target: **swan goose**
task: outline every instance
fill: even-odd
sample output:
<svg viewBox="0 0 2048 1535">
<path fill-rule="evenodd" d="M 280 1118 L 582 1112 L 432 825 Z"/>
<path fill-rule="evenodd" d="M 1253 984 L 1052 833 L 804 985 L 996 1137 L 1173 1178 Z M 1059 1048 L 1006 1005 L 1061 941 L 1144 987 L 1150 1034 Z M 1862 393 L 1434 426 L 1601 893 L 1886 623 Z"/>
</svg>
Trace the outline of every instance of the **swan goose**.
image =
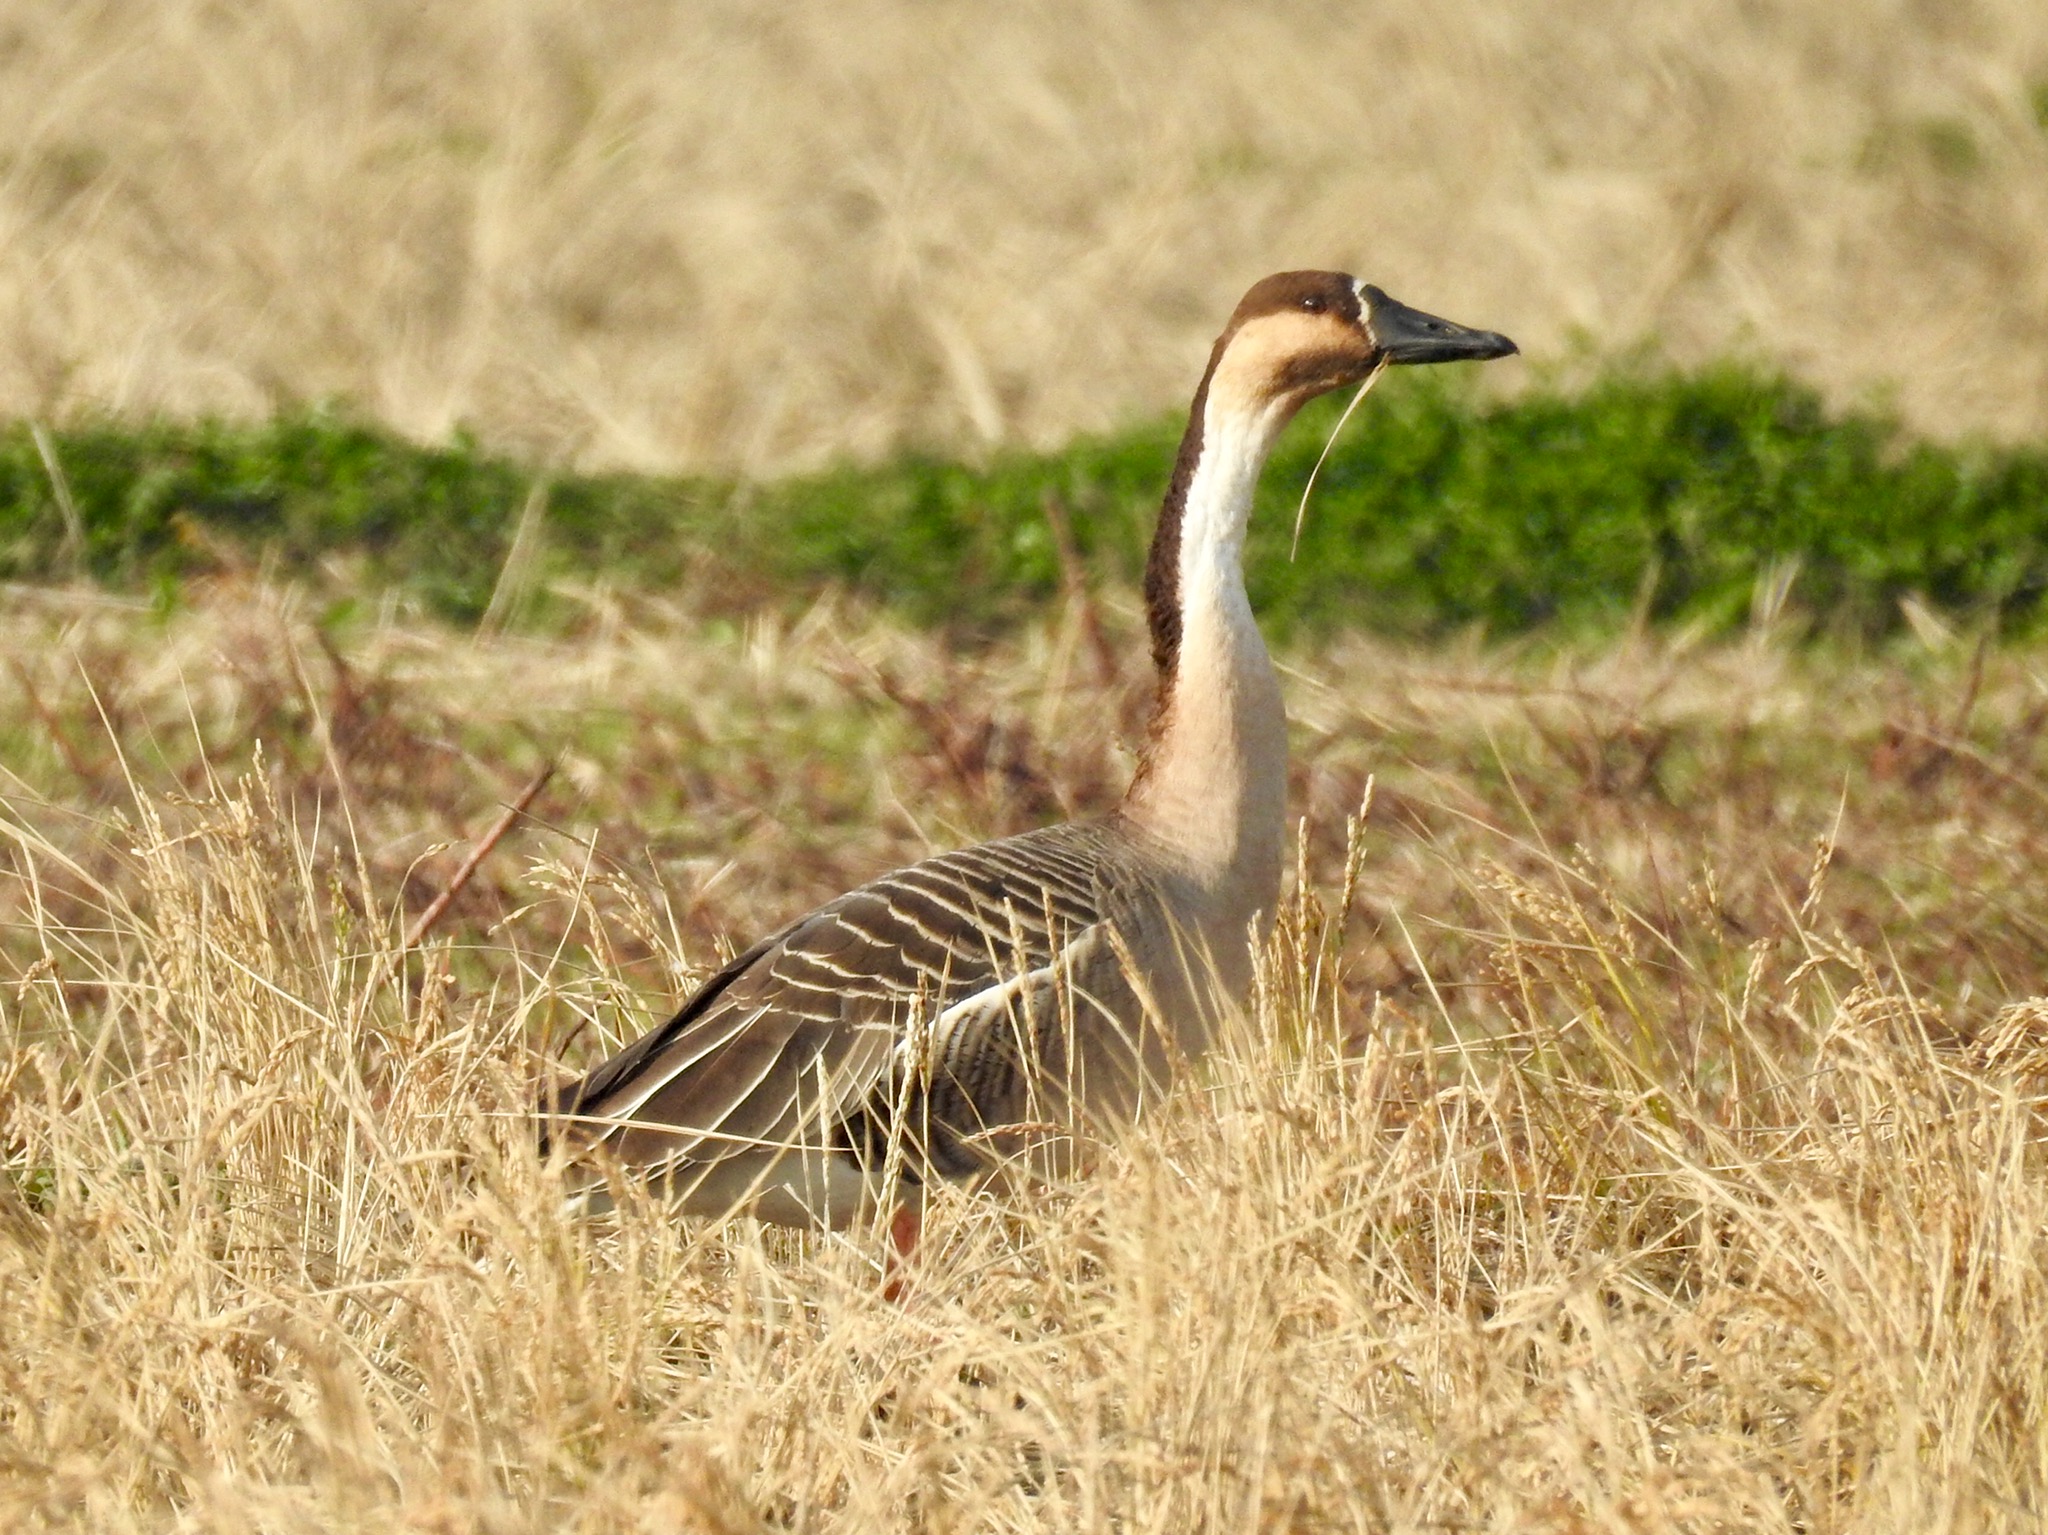
<svg viewBox="0 0 2048 1535">
<path fill-rule="evenodd" d="M 931 857 L 844 894 L 755 943 L 708 980 L 674 1015 L 555 1097 L 549 1132 L 588 1166 L 596 1149 L 666 1190 L 684 1212 L 716 1217 L 746 1210 L 772 1222 L 837 1228 L 887 1209 L 896 1250 L 911 1251 L 931 1179 L 967 1179 L 1017 1160 L 1045 1170 L 1070 1165 L 1083 1129 L 1124 1120 L 1167 1082 L 1175 1062 L 1199 1055 L 1250 988 L 1254 946 L 1275 917 L 1283 863 L 1287 739 L 1281 689 L 1246 596 L 1241 559 L 1256 483 L 1276 437 L 1306 401 L 1392 365 L 1497 358 L 1518 350 L 1506 337 L 1428 316 L 1343 273 L 1304 271 L 1270 275 L 1247 292 L 1214 345 L 1190 412 L 1145 569 L 1144 598 L 1159 687 L 1141 763 L 1119 807 L 1102 819 L 1066 823 Z M 608 1203 L 602 1169 L 583 1174 L 585 1206 Z"/>
</svg>

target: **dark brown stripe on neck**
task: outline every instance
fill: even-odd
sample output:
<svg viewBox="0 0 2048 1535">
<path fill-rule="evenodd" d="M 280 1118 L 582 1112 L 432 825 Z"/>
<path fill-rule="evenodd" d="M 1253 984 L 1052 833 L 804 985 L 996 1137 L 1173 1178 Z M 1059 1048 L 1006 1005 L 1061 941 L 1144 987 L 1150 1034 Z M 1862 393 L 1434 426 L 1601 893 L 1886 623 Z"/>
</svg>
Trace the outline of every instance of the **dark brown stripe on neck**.
<svg viewBox="0 0 2048 1535">
<path fill-rule="evenodd" d="M 1228 338 L 1228 333 L 1217 342 L 1192 403 L 1187 427 L 1181 441 L 1148 554 L 1143 586 L 1152 657 L 1159 676 L 1159 709 L 1163 711 L 1177 661 L 1182 629 L 1179 575 L 1181 536 L 1186 500 L 1201 457 L 1204 440 L 1204 421 L 1209 384 Z"/>
</svg>

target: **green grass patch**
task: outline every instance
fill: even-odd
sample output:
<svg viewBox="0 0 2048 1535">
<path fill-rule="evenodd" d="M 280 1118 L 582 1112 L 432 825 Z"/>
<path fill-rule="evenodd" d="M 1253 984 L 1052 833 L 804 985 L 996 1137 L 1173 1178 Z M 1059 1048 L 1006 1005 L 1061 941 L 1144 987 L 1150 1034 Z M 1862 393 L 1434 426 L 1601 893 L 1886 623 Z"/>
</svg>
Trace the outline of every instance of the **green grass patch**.
<svg viewBox="0 0 2048 1535">
<path fill-rule="evenodd" d="M 1897 624 L 1901 597 L 2021 629 L 2039 624 L 2048 595 L 2048 451 L 1913 443 L 1875 415 L 1829 416 L 1808 389 L 1733 366 L 1690 375 L 1617 373 L 1580 392 L 1480 404 L 1448 369 L 1391 376 L 1349 426 L 1312 499 L 1298 559 L 1286 558 L 1295 501 L 1337 408 L 1324 401 L 1289 433 L 1266 476 L 1247 563 L 1255 602 L 1278 631 L 1358 625 L 1414 635 L 1478 625 L 1491 633 L 1615 627 L 1636 614 L 1724 627 L 1747 615 L 1759 586 L 1791 573 L 1793 603 L 1831 628 L 1877 633 Z M 1044 503 L 1058 496 L 1099 579 L 1135 580 L 1181 423 L 1166 419 L 1047 454 L 1009 453 L 980 468 L 927 455 L 744 487 L 708 478 L 555 474 L 534 504 L 535 469 L 463 441 L 426 448 L 345 416 L 318 411 L 262 424 L 85 424 L 49 436 L 75 515 L 66 515 L 42 452 L 24 425 L 0 430 L 0 578 L 34 581 L 76 573 L 171 595 L 193 573 L 252 560 L 346 593 L 396 587 L 456 622 L 478 619 L 498 589 L 524 508 L 535 505 L 517 587 L 539 593 L 522 614 L 544 622 L 549 584 L 570 578 L 656 586 L 708 565 L 731 606 L 801 599 L 831 581 L 862 591 L 922 621 L 997 628 L 1056 592 L 1060 573 Z"/>
</svg>

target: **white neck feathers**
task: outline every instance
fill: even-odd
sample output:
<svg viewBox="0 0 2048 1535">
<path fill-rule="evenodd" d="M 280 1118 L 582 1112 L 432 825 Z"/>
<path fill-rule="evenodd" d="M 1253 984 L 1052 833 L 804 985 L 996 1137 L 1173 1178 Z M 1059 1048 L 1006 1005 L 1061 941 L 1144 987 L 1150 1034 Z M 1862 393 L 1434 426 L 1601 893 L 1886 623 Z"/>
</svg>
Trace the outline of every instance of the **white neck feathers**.
<svg viewBox="0 0 2048 1535">
<path fill-rule="evenodd" d="M 1253 495 L 1270 446 L 1292 412 L 1285 405 L 1230 388 L 1225 367 L 1217 368 L 1191 428 L 1192 472 L 1177 478 L 1179 505 L 1170 497 L 1161 517 L 1179 519 L 1170 608 L 1178 640 L 1162 658 L 1161 699 L 1143 764 L 1125 800 L 1124 815 L 1158 841 L 1218 901 L 1218 919 L 1243 925 L 1261 912 L 1269 919 L 1277 899 L 1285 818 L 1286 723 L 1279 685 L 1245 592 L 1241 561 Z"/>
</svg>

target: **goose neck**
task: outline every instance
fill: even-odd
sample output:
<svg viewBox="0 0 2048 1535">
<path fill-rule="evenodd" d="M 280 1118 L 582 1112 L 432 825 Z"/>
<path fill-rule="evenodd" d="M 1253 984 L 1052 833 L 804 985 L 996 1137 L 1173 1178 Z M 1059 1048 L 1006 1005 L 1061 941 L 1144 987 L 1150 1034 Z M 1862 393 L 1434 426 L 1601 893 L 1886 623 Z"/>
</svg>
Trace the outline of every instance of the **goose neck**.
<svg viewBox="0 0 2048 1535">
<path fill-rule="evenodd" d="M 1206 390 L 1198 396 L 1148 564 L 1147 602 L 1159 675 L 1158 696 L 1144 758 L 1124 805 L 1125 816 L 1167 849 L 1200 884 L 1223 899 L 1225 917 L 1240 923 L 1272 910 L 1277 896 L 1285 816 L 1286 722 L 1277 678 L 1251 610 L 1241 569 L 1245 538 L 1259 474 L 1285 416 L 1278 408 L 1235 409 Z"/>
</svg>

